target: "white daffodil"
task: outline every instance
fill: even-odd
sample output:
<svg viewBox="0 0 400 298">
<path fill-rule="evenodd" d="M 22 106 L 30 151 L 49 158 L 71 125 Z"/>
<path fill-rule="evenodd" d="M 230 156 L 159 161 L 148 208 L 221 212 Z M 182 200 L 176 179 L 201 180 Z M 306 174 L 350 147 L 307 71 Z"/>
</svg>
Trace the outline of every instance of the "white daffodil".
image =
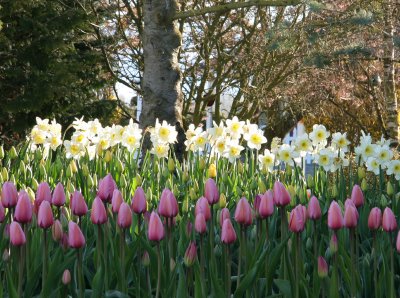
<svg viewBox="0 0 400 298">
<path fill-rule="evenodd" d="M 275 155 L 272 153 L 267 149 L 265 149 L 264 152 L 264 154 L 260 154 L 258 157 L 258 159 L 260 163 L 260 167 L 269 171 L 270 172 L 272 172 L 275 164 Z"/>
<path fill-rule="evenodd" d="M 60 124 L 55 121 L 57 120 L 53 119 L 51 123 L 48 127 L 48 131 L 51 135 L 55 135 L 61 137 L 61 132 L 62 128 Z"/>
<path fill-rule="evenodd" d="M 195 125 L 194 124 L 190 124 L 188 129 L 185 134 L 186 135 L 186 139 L 184 143 L 185 146 L 187 151 L 189 150 L 193 151 L 197 150 L 194 147 L 194 143 L 196 138 L 203 133 L 203 131 L 202 127 L 195 127 Z M 200 142 L 202 141 L 201 139 Z"/>
<path fill-rule="evenodd" d="M 294 160 L 297 156 L 298 158 L 298 153 L 294 150 L 294 146 L 293 146 L 286 144 L 282 144 L 276 154 L 276 157 L 278 161 L 283 162 L 291 166 L 295 165 L 294 164 Z"/>
<path fill-rule="evenodd" d="M 346 132 L 344 133 L 337 132 L 332 134 L 332 146 L 336 149 L 340 149 L 341 152 L 346 152 L 348 151 L 348 147 L 350 143 L 350 142 L 347 138 L 347 134 Z"/>
<path fill-rule="evenodd" d="M 66 156 L 67 158 L 71 158 L 78 159 L 85 154 L 85 150 L 82 144 L 76 143 L 74 143 L 68 140 L 66 140 L 65 142 L 64 140 L 64 145 L 66 152 Z"/>
<path fill-rule="evenodd" d="M 71 139 L 71 141 L 72 143 L 81 144 L 82 146 L 86 146 L 88 144 L 89 140 L 87 138 L 86 132 L 82 131 L 75 131 L 72 136 Z"/>
<path fill-rule="evenodd" d="M 389 146 L 385 145 L 376 145 L 375 147 L 375 151 L 374 155 L 375 157 L 382 166 L 382 168 L 386 168 L 388 162 L 392 159 L 393 155 L 393 153 Z"/>
<path fill-rule="evenodd" d="M 43 144 L 46 142 L 47 136 L 47 132 L 43 130 L 39 129 L 38 125 L 37 127 L 36 125 L 32 130 L 30 136 L 33 143 L 33 144 L 38 145 Z"/>
<path fill-rule="evenodd" d="M 80 119 L 76 118 L 75 119 L 72 124 L 72 126 L 73 126 L 75 130 L 86 131 L 88 130 L 88 123 L 83 120 L 84 117 L 82 116 Z"/>
<path fill-rule="evenodd" d="M 271 146 L 271 152 L 276 155 L 282 143 L 282 142 L 281 138 L 277 137 L 275 137 L 272 139 Z"/>
<path fill-rule="evenodd" d="M 375 153 L 375 147 L 376 145 L 371 143 L 371 141 L 369 138 L 365 138 L 367 139 L 362 140 L 360 144 L 360 145 L 355 148 L 355 152 L 358 157 L 362 159 L 361 160 L 365 162 L 368 158 L 373 157 Z"/>
<path fill-rule="evenodd" d="M 259 129 L 257 124 L 253 124 L 248 120 L 246 120 L 245 124 L 243 126 L 243 134 L 246 135 L 244 134 L 248 134 L 252 131 L 255 131 Z"/>
<path fill-rule="evenodd" d="M 210 141 L 210 143 L 215 143 L 216 140 L 226 135 L 226 127 L 225 127 L 223 122 L 221 121 L 218 126 L 214 120 L 213 125 L 213 127 L 212 128 L 208 128 L 207 131 Z"/>
<path fill-rule="evenodd" d="M 370 157 L 366 160 L 366 164 L 365 162 L 368 171 L 372 172 L 376 175 L 379 175 L 380 169 L 380 165 L 381 165 L 378 160 L 374 157 Z"/>
<path fill-rule="evenodd" d="M 387 165 L 387 169 L 386 171 L 387 175 L 394 175 L 396 180 L 400 180 L 400 160 L 391 160 Z"/>
<path fill-rule="evenodd" d="M 98 138 L 97 147 L 97 151 L 100 152 L 104 150 L 107 150 L 110 146 L 110 139 L 109 135 L 107 131 L 107 129 L 103 129 L 101 133 Z"/>
<path fill-rule="evenodd" d="M 193 140 L 193 150 L 196 151 L 203 151 L 208 141 L 207 137 L 207 133 L 205 130 L 197 135 L 196 136 Z"/>
<path fill-rule="evenodd" d="M 312 151 L 312 144 L 309 138 L 308 134 L 304 133 L 305 134 L 298 135 L 296 138 L 294 142 L 295 150 L 300 153 L 301 156 L 304 157 L 308 154 L 307 153 Z"/>
<path fill-rule="evenodd" d="M 53 135 L 48 135 L 50 136 L 46 139 L 46 143 L 52 150 L 56 150 L 62 143 L 62 141 L 60 135 L 55 134 Z"/>
<path fill-rule="evenodd" d="M 257 125 L 253 126 L 250 126 L 248 132 L 244 134 L 244 138 L 247 142 L 247 146 L 251 149 L 253 149 L 260 150 L 262 145 L 263 144 L 267 142 L 267 140 L 263 133 L 263 131 L 259 129 Z"/>
<path fill-rule="evenodd" d="M 124 147 L 126 147 L 129 152 L 132 152 L 140 147 L 140 144 L 142 136 L 142 129 L 140 129 L 137 123 L 133 123 L 125 127 L 125 128 L 123 133 L 121 142 Z"/>
<path fill-rule="evenodd" d="M 124 127 L 120 126 L 122 125 L 117 125 L 113 124 L 111 128 L 109 128 L 110 145 L 111 147 L 121 143 L 124 130 Z"/>
<path fill-rule="evenodd" d="M 309 136 L 312 141 L 313 145 L 319 148 L 325 147 L 327 143 L 327 139 L 330 135 L 329 131 L 327 131 L 325 126 L 323 125 L 322 125 L 317 124 L 313 125 L 313 130 L 309 135 Z"/>
<path fill-rule="evenodd" d="M 240 158 L 241 152 L 243 149 L 244 151 L 244 147 L 238 144 L 237 140 L 231 140 L 230 142 L 226 144 L 226 148 L 224 154 L 225 157 L 228 158 L 231 163 L 233 163 L 236 159 Z"/>
<path fill-rule="evenodd" d="M 227 137 L 218 137 L 220 138 L 216 139 L 212 147 L 212 153 L 220 156 L 224 155 L 225 152 L 227 147 L 226 144 L 227 143 L 231 142 L 230 141 Z"/>
<path fill-rule="evenodd" d="M 332 165 L 330 170 L 331 172 L 335 172 L 342 167 L 346 167 L 349 166 L 349 159 L 347 158 L 346 157 L 344 152 L 340 151 L 340 154 L 338 154 L 338 150 L 332 147 L 328 148 L 328 149 L 332 150 L 333 154 L 333 160 Z"/>
<path fill-rule="evenodd" d="M 153 147 L 150 152 L 151 153 L 155 155 L 159 158 L 168 158 L 169 149 L 169 145 L 164 143 L 153 143 Z"/>
<path fill-rule="evenodd" d="M 42 119 L 38 117 L 36 117 L 37 128 L 40 130 L 44 131 L 48 131 L 49 129 L 49 119 Z"/>
<path fill-rule="evenodd" d="M 324 148 L 320 150 L 319 151 L 315 156 L 315 163 L 319 164 L 318 165 L 323 167 L 325 171 L 330 171 L 334 160 L 334 153 L 331 149 L 327 148 Z"/>
<path fill-rule="evenodd" d="M 229 132 L 230 138 L 239 140 L 243 132 L 244 121 L 239 121 L 237 117 L 235 116 L 231 119 L 227 119 L 226 122 L 226 130 L 228 134 Z"/>
<path fill-rule="evenodd" d="M 154 129 L 152 129 L 151 138 L 153 145 L 156 143 L 171 144 L 175 143 L 177 140 L 177 134 L 178 134 L 174 126 L 169 125 L 165 120 L 160 124 L 158 119 L 156 119 L 156 123 Z"/>
<path fill-rule="evenodd" d="M 101 132 L 103 128 L 101 124 L 97 118 L 93 120 L 88 122 L 87 125 L 88 135 L 91 140 L 92 140 L 98 136 Z"/>
</svg>

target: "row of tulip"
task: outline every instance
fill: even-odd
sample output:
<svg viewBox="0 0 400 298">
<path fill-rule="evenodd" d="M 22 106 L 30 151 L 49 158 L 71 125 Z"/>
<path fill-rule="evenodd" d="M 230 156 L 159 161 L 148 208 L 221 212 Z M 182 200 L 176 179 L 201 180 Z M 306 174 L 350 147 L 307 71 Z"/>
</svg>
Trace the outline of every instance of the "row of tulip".
<svg viewBox="0 0 400 298">
<path fill-rule="evenodd" d="M 353 185 L 350 197 L 344 201 L 323 201 L 311 194 L 307 204 L 289 205 L 294 200 L 284 183 L 274 180 L 272 189 L 249 200 L 242 196 L 231 209 L 226 208 L 215 179 L 209 178 L 205 181 L 203 195 L 195 203 L 193 212 L 182 213 L 182 205 L 168 187 L 161 192 L 159 203 L 150 210 L 144 189 L 137 186 L 129 205 L 125 200 L 112 176 L 108 174 L 100 180 L 94 200 L 85 199 L 81 192 L 75 191 L 68 198 L 62 184 L 58 183 L 52 192 L 48 182 L 40 182 L 33 200 L 25 190 L 18 190 L 10 180 L 2 185 L 0 210 L 1 234 L 0 248 L 4 251 L 0 273 L 4 277 L 1 290 L 9 297 L 30 297 L 39 294 L 43 297 L 70 295 L 100 297 L 132 297 L 153 296 L 206 297 L 210 295 L 220 297 L 262 296 L 280 294 L 290 297 L 346 296 L 361 297 L 373 290 L 376 298 L 385 295 L 395 297 L 399 295 L 398 277 L 399 259 L 393 255 L 396 250 L 400 253 L 400 232 L 394 243 L 393 235 L 397 230 L 397 220 L 391 208 L 385 207 L 383 214 L 380 208 L 368 206 L 363 192 L 358 185 Z M 365 258 L 373 258 L 373 266 L 366 262 Z M 50 229 L 53 240 L 48 239 Z"/>
</svg>

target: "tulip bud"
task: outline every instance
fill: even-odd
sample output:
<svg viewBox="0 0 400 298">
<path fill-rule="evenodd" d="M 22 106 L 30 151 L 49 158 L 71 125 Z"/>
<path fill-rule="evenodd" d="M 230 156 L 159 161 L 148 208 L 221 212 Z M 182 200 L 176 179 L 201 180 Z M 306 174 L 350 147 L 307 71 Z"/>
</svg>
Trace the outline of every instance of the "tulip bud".
<svg viewBox="0 0 400 298">
<path fill-rule="evenodd" d="M 26 166 L 24 162 L 22 161 L 20 161 L 19 170 L 23 176 L 24 174 L 25 176 L 26 170 Z"/>
<path fill-rule="evenodd" d="M 366 172 L 364 167 L 358 167 L 357 172 L 358 176 L 358 180 L 359 178 L 360 180 L 365 178 L 366 176 Z"/>
<path fill-rule="evenodd" d="M 186 250 L 184 257 L 184 263 L 187 267 L 191 267 L 194 263 L 196 259 L 197 255 L 197 248 L 195 242 L 190 242 L 190 243 L 187 249 Z"/>
<path fill-rule="evenodd" d="M 0 145 L 0 159 L 1 161 L 4 157 L 5 156 L 4 149 L 3 145 Z"/>
<path fill-rule="evenodd" d="M 46 200 L 47 201 L 43 201 L 40 205 L 38 215 L 38 223 L 39 227 L 45 229 L 50 228 L 53 224 L 54 220 L 52 211 L 50 203 Z"/>
<path fill-rule="evenodd" d="M 57 219 L 58 220 L 55 220 L 53 225 L 52 228 L 52 236 L 53 240 L 57 242 L 62 240 L 63 234 L 63 230 L 61 222 Z"/>
<path fill-rule="evenodd" d="M 178 213 L 178 205 L 176 199 L 174 195 L 169 189 L 165 188 L 161 194 L 161 198 L 159 204 L 158 211 L 162 216 L 171 218 L 176 216 Z"/>
<path fill-rule="evenodd" d="M 218 202 L 219 198 L 219 193 L 218 188 L 215 181 L 211 178 L 208 178 L 205 184 L 205 188 L 204 195 L 210 205 L 216 204 Z"/>
<path fill-rule="evenodd" d="M 151 214 L 148 226 L 148 237 L 150 241 L 154 241 L 158 242 L 162 240 L 164 237 L 164 227 L 158 215 L 158 214 L 153 211 Z"/>
<path fill-rule="evenodd" d="M 42 177 L 46 177 L 47 176 L 47 172 L 45 167 L 44 164 L 40 164 L 39 167 L 39 173 Z"/>
<path fill-rule="evenodd" d="M 122 162 L 119 158 L 119 156 L 116 160 L 115 165 L 118 172 L 123 172 L 124 168 L 124 166 Z"/>
<path fill-rule="evenodd" d="M 9 156 L 11 160 L 12 160 L 18 157 L 18 154 L 16 149 L 13 145 L 9 151 Z"/>
<path fill-rule="evenodd" d="M 262 179 L 260 178 L 258 181 L 258 186 L 260 193 L 264 193 L 268 190 L 267 189 Z"/>
<path fill-rule="evenodd" d="M 324 278 L 327 277 L 328 273 L 328 265 L 325 259 L 321 256 L 319 256 L 318 259 L 318 275 L 320 278 Z"/>
<path fill-rule="evenodd" d="M 216 165 L 213 163 L 211 163 L 208 169 L 208 177 L 211 178 L 215 178 L 217 176 L 217 172 Z"/>
<path fill-rule="evenodd" d="M 244 172 L 244 168 L 243 163 L 239 160 L 238 159 L 237 165 L 237 169 L 239 174 L 243 174 Z"/>
<path fill-rule="evenodd" d="M 245 226 L 248 226 L 252 224 L 252 211 L 250 205 L 245 197 L 242 197 L 239 201 L 236 207 L 235 214 L 235 218 L 236 222 Z"/>
<path fill-rule="evenodd" d="M 392 232 L 396 230 L 397 228 L 397 222 L 395 216 L 393 212 L 390 208 L 386 207 L 383 214 L 382 223 L 383 230 L 387 232 Z"/>
<path fill-rule="evenodd" d="M 206 162 L 204 158 L 200 158 L 199 163 L 199 167 L 200 171 L 203 171 L 204 170 L 206 166 Z"/>
<path fill-rule="evenodd" d="M 314 196 L 312 196 L 309 203 L 307 211 L 308 213 L 308 217 L 313 220 L 317 220 L 317 219 L 321 218 L 321 210 L 318 199 Z"/>
<path fill-rule="evenodd" d="M 114 213 L 118 213 L 120 207 L 123 202 L 122 194 L 121 193 L 118 189 L 114 189 L 114 191 L 112 197 L 111 204 L 112 202 L 112 212 Z"/>
<path fill-rule="evenodd" d="M 290 231 L 294 232 L 295 233 L 299 233 L 303 231 L 305 227 L 306 219 L 306 209 L 305 207 L 301 205 L 297 205 L 290 213 L 289 226 Z"/>
<path fill-rule="evenodd" d="M 336 201 L 332 201 L 329 208 L 328 213 L 328 226 L 330 229 L 337 230 L 343 227 L 344 224 L 343 221 L 342 213 L 340 207 Z"/>
<path fill-rule="evenodd" d="M 274 203 L 279 207 L 285 206 L 289 204 L 291 200 L 291 195 L 289 192 L 281 182 L 277 181 L 275 181 L 273 189 Z M 292 189 L 294 190 L 293 186 Z"/>
<path fill-rule="evenodd" d="M 71 279 L 71 275 L 69 270 L 67 268 L 63 273 L 62 280 L 62 282 L 64 285 L 68 285 L 70 283 Z"/>
<path fill-rule="evenodd" d="M 226 207 L 226 197 L 224 193 L 221 193 L 220 195 L 219 202 L 219 206 L 221 209 Z"/>
<path fill-rule="evenodd" d="M 260 217 L 264 219 L 272 215 L 275 209 L 274 204 L 273 192 L 271 190 L 267 190 L 264 195 L 263 194 L 260 200 L 260 205 L 258 210 Z"/>
<path fill-rule="evenodd" d="M 195 218 L 195 228 L 196 232 L 200 234 L 204 234 L 206 231 L 207 227 L 205 218 L 203 213 L 198 213 Z"/>
<path fill-rule="evenodd" d="M 112 154 L 110 150 L 107 150 L 104 156 L 104 160 L 107 164 L 108 163 L 110 162 L 112 158 Z"/>
<path fill-rule="evenodd" d="M 312 238 L 308 237 L 306 243 L 306 247 L 309 251 L 311 249 L 313 244 L 311 239 Z"/>
<path fill-rule="evenodd" d="M 121 187 L 121 188 L 125 188 L 128 184 L 127 182 L 124 174 L 121 174 L 119 183 Z"/>
<path fill-rule="evenodd" d="M 133 197 L 132 198 L 131 208 L 136 214 L 140 214 L 144 213 L 147 209 L 147 205 L 146 196 L 142 187 L 138 187 L 135 192 Z"/>
<path fill-rule="evenodd" d="M 225 219 L 222 226 L 221 239 L 222 243 L 227 244 L 231 244 L 235 242 L 237 237 L 235 231 L 229 218 L 228 218 L 226 219 Z"/>
<path fill-rule="evenodd" d="M 150 259 L 149 255 L 147 251 L 144 251 L 143 255 L 142 256 L 142 264 L 146 267 L 148 267 L 150 264 Z"/>
<path fill-rule="evenodd" d="M 192 187 L 189 191 L 189 196 L 191 200 L 195 200 L 197 197 L 197 195 L 194 189 Z"/>
<path fill-rule="evenodd" d="M 394 191 L 394 189 L 392 183 L 389 181 L 388 181 L 386 189 L 387 193 L 389 196 L 393 195 Z"/>
<path fill-rule="evenodd" d="M 118 213 L 118 215 L 117 222 L 120 227 L 125 229 L 130 228 L 130 227 L 132 223 L 132 213 L 130 207 L 127 203 L 123 202 L 120 206 Z"/>
<path fill-rule="evenodd" d="M 3 181 L 5 181 L 9 180 L 9 177 L 7 168 L 3 167 L 2 170 L 1 176 L 2 176 Z"/>
<path fill-rule="evenodd" d="M 307 178 L 307 185 L 309 188 L 313 188 L 314 186 L 314 177 L 312 175 L 308 175 Z"/>
<path fill-rule="evenodd" d="M 169 158 L 168 161 L 167 165 L 168 169 L 169 172 L 172 173 L 175 171 L 175 160 L 174 162 L 173 158 Z"/>
<path fill-rule="evenodd" d="M 87 164 L 85 162 L 83 165 L 82 163 L 82 167 L 81 165 L 83 175 L 86 177 L 89 175 L 89 169 Z"/>
<path fill-rule="evenodd" d="M 142 184 L 142 179 L 140 175 L 138 174 L 137 173 L 135 177 L 136 183 L 137 186 L 141 186 Z"/>
<path fill-rule="evenodd" d="M 1 202 L 4 208 L 12 208 L 16 206 L 17 204 L 18 197 L 18 193 L 14 183 L 13 183 L 9 181 L 4 183 L 2 187 L 1 198 Z"/>
<path fill-rule="evenodd" d="M 83 234 L 78 225 L 74 222 L 70 221 L 68 227 L 68 243 L 70 247 L 78 249 L 84 246 L 85 244 L 85 239 Z"/>
<path fill-rule="evenodd" d="M 185 199 L 184 199 L 182 207 L 182 211 L 183 213 L 187 213 L 189 210 L 189 199 L 187 198 Z"/>
<path fill-rule="evenodd" d="M 0 203 L 0 223 L 4 222 L 5 218 L 5 210 L 1 202 Z"/>
<path fill-rule="evenodd" d="M 400 230 L 397 235 L 396 242 L 396 249 L 399 254 L 400 252 Z"/>
<path fill-rule="evenodd" d="M 66 176 L 67 178 L 71 178 L 73 174 L 71 166 L 71 163 L 67 168 L 66 172 Z"/>
<path fill-rule="evenodd" d="M 93 224 L 103 224 L 107 222 L 107 214 L 103 201 L 98 197 L 96 197 L 93 202 L 92 206 L 91 215 L 91 220 Z"/>
<path fill-rule="evenodd" d="M 20 246 L 25 244 L 26 242 L 26 238 L 24 233 L 20 225 L 20 224 L 15 221 L 13 221 L 10 225 L 9 227 L 10 231 L 9 230 L 10 236 L 10 241 L 13 246 Z"/>
<path fill-rule="evenodd" d="M 368 185 L 366 179 L 364 179 L 366 178 L 362 179 L 361 185 L 361 189 L 364 191 L 367 191 L 368 189 Z"/>
<path fill-rule="evenodd" d="M 368 219 L 368 226 L 370 230 L 376 230 L 380 228 L 382 220 L 382 213 L 380 209 L 376 207 L 375 207 L 371 209 Z"/>
<path fill-rule="evenodd" d="M 25 191 L 21 190 L 18 196 L 18 201 L 16 206 L 14 215 L 14 219 L 20 223 L 25 224 L 30 222 L 32 218 L 32 204 L 31 200 L 28 195 Z"/>
<path fill-rule="evenodd" d="M 189 179 L 190 178 L 188 173 L 186 172 L 187 171 L 183 172 L 182 178 L 184 183 L 185 182 L 186 183 Z"/>
</svg>

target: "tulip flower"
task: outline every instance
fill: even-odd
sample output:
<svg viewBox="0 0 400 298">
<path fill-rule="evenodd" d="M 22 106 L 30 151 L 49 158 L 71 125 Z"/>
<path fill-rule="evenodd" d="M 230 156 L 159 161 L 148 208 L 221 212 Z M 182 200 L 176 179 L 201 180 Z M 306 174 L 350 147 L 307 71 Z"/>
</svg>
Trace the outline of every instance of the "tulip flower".
<svg viewBox="0 0 400 298">
<path fill-rule="evenodd" d="M 243 197 L 239 201 L 236 207 L 235 214 L 235 220 L 240 224 L 244 226 L 248 226 L 252 224 L 252 211 L 250 205 L 247 200 L 247 199 Z"/>
<path fill-rule="evenodd" d="M 358 218 L 358 213 L 357 209 L 353 206 L 349 204 L 345 209 L 344 220 L 344 226 L 347 228 L 351 229 L 356 227 L 357 226 Z"/>
<path fill-rule="evenodd" d="M 352 190 L 351 199 L 357 208 L 361 207 L 364 203 L 364 196 L 360 186 L 356 184 L 357 185 L 354 185 Z"/>
<path fill-rule="evenodd" d="M 46 201 L 51 202 L 52 198 L 51 191 L 49 186 L 47 182 L 41 182 L 38 187 L 36 194 L 35 205 L 39 208 L 41 203 L 44 201 Z"/>
<path fill-rule="evenodd" d="M 396 249 L 399 254 L 400 252 L 400 229 L 397 235 L 396 242 Z"/>
<path fill-rule="evenodd" d="M 194 263 L 196 259 L 197 255 L 197 248 L 195 242 L 191 241 L 185 252 L 184 259 L 184 263 L 187 267 L 191 267 Z"/>
<path fill-rule="evenodd" d="M 29 196 L 25 191 L 21 190 L 18 196 L 18 201 L 15 209 L 14 218 L 17 221 L 22 224 L 25 224 L 30 222 L 32 218 L 32 203 L 29 197 Z"/>
<path fill-rule="evenodd" d="M 204 234 L 206 232 L 207 228 L 206 221 L 203 213 L 198 213 L 195 218 L 195 228 L 196 232 L 200 234 Z"/>
<path fill-rule="evenodd" d="M 77 249 L 82 248 L 85 244 L 85 238 L 83 234 L 78 225 L 74 222 L 70 221 L 68 225 L 68 242 L 70 247 L 73 248 Z"/>
<path fill-rule="evenodd" d="M 141 214 L 147 211 L 147 205 L 145 193 L 142 187 L 138 187 L 135 192 L 134 196 L 132 197 L 132 201 L 131 206 L 132 210 L 137 214 Z"/>
<path fill-rule="evenodd" d="M 289 228 L 292 232 L 297 233 L 299 233 L 303 231 L 305 226 L 306 220 L 306 214 L 305 207 L 301 205 L 297 205 L 291 212 L 290 215 Z"/>
<path fill-rule="evenodd" d="M 98 190 L 97 195 L 102 201 L 107 202 L 111 202 L 114 190 L 117 188 L 116 184 L 111 174 L 109 172 L 104 178 L 99 181 L 99 186 Z"/>
<path fill-rule="evenodd" d="M 130 228 L 130 227 L 132 223 L 132 213 L 130 207 L 127 203 L 123 202 L 120 206 L 118 213 L 117 222 L 119 226 L 123 229 L 125 229 Z"/>
<path fill-rule="evenodd" d="M 62 282 L 64 285 L 68 285 L 70 283 L 71 279 L 71 275 L 69 270 L 67 268 L 63 273 L 62 280 Z"/>
<path fill-rule="evenodd" d="M 226 218 L 223 223 L 222 228 L 221 235 L 221 239 L 222 243 L 227 244 L 231 244 L 235 242 L 237 238 L 235 230 L 229 218 Z"/>
<path fill-rule="evenodd" d="M 25 234 L 22 229 L 19 223 L 15 221 L 13 221 L 10 225 L 9 227 L 10 231 L 9 230 L 10 236 L 10 241 L 13 246 L 20 246 L 25 244 L 26 243 L 26 239 Z"/>
<path fill-rule="evenodd" d="M 52 226 L 52 225 L 54 221 L 53 215 L 50 203 L 47 201 L 43 201 L 40 206 L 39 208 L 38 217 L 38 224 L 40 228 L 47 229 Z"/>
<path fill-rule="evenodd" d="M 328 273 L 328 265 L 325 259 L 321 256 L 319 256 L 318 259 L 318 275 L 320 278 L 324 278 L 327 277 Z"/>
<path fill-rule="evenodd" d="M 204 197 L 202 197 L 198 199 L 198 200 L 195 207 L 195 213 L 196 217 L 198 215 L 196 214 L 203 213 L 205 220 L 208 221 L 211 217 L 211 212 L 209 204 L 206 198 Z"/>
<path fill-rule="evenodd" d="M 18 194 L 17 190 L 15 186 L 12 182 L 8 181 L 3 184 L 2 188 L 1 199 L 2 206 L 5 208 L 13 208 L 16 206 L 18 198 Z"/>
<path fill-rule="evenodd" d="M 253 207 L 256 213 L 256 216 L 258 219 L 259 215 L 259 207 L 262 195 L 263 194 L 257 194 L 255 198 L 253 203 Z"/>
<path fill-rule="evenodd" d="M 278 181 L 275 181 L 273 188 L 273 192 L 274 200 L 275 205 L 279 207 L 283 207 L 289 204 L 291 200 L 291 199 L 290 195 L 288 191 L 282 183 Z"/>
<path fill-rule="evenodd" d="M 268 190 L 265 194 L 261 196 L 260 200 L 260 204 L 258 210 L 260 217 L 264 219 L 272 215 L 274 211 L 274 201 L 273 192 L 270 190 Z"/>
<path fill-rule="evenodd" d="M 342 228 L 344 224 L 342 214 L 340 207 L 336 201 L 332 201 L 329 208 L 328 213 L 328 227 L 333 230 L 337 230 Z"/>
<path fill-rule="evenodd" d="M 334 234 L 336 233 L 332 234 L 330 241 L 330 250 L 332 253 L 336 253 L 338 250 L 338 240 L 336 234 Z"/>
<path fill-rule="evenodd" d="M 2 223 L 5 219 L 5 210 L 1 202 L 0 203 L 0 223 Z"/>
<path fill-rule="evenodd" d="M 71 209 L 73 214 L 79 217 L 86 215 L 88 208 L 84 199 L 83 195 L 78 191 L 74 191 L 73 195 L 71 197 L 70 201 Z"/>
<path fill-rule="evenodd" d="M 52 237 L 54 241 L 58 242 L 62 240 L 63 236 L 63 230 L 61 222 L 57 219 L 58 220 L 55 220 L 52 226 Z"/>
<path fill-rule="evenodd" d="M 103 201 L 98 197 L 96 197 L 93 202 L 92 206 L 91 215 L 91 220 L 93 224 L 101 225 L 107 222 L 107 214 Z"/>
<path fill-rule="evenodd" d="M 376 230 L 380 228 L 382 220 L 382 213 L 380 209 L 376 207 L 375 207 L 371 209 L 368 219 L 368 226 L 370 230 Z"/>
<path fill-rule="evenodd" d="M 219 192 L 216 183 L 213 178 L 208 178 L 205 184 L 205 188 L 204 195 L 210 205 L 214 205 L 214 204 L 218 203 L 219 199 Z"/>
<path fill-rule="evenodd" d="M 382 223 L 383 230 L 387 232 L 392 232 L 396 230 L 397 228 L 397 222 L 394 214 L 392 210 L 388 207 L 386 207 L 383 214 Z"/>
<path fill-rule="evenodd" d="M 59 182 L 56 186 L 53 192 L 51 203 L 55 206 L 60 207 L 64 205 L 66 201 L 65 192 L 63 185 Z"/>
<path fill-rule="evenodd" d="M 157 242 L 161 241 L 164 237 L 164 228 L 160 218 L 159 217 L 157 213 L 153 211 L 151 214 L 148 227 L 148 237 L 150 241 L 154 241 Z"/>
<path fill-rule="evenodd" d="M 162 192 L 159 204 L 158 211 L 160 215 L 167 218 L 171 218 L 175 217 L 178 213 L 178 205 L 176 199 L 174 195 L 170 190 L 166 188 Z"/>
<path fill-rule="evenodd" d="M 223 227 L 223 223 L 225 219 L 230 219 L 230 213 L 228 208 L 223 208 L 220 212 L 220 225 L 221 229 Z"/>
<path fill-rule="evenodd" d="M 317 220 L 321 218 L 321 210 L 320 205 L 318 199 L 314 196 L 312 196 L 309 202 L 307 211 L 308 215 L 308 218 L 312 220 Z"/>
<path fill-rule="evenodd" d="M 121 192 L 117 189 L 114 189 L 114 191 L 112 197 L 111 204 L 112 202 L 112 212 L 114 213 L 118 213 L 121 203 L 122 205 L 123 200 Z"/>
</svg>

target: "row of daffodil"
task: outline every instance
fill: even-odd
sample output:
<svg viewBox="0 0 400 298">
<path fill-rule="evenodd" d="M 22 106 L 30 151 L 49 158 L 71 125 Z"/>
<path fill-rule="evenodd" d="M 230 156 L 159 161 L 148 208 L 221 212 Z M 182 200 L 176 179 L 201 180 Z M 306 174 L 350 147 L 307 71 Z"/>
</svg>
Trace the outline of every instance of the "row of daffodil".
<svg viewBox="0 0 400 298">
<path fill-rule="evenodd" d="M 289 144 L 281 144 L 279 139 L 274 138 L 271 145 L 271 150 L 265 149 L 263 153 L 258 152 L 267 141 L 262 130 L 258 126 L 247 121 L 240 121 L 236 116 L 216 124 L 211 128 L 204 130 L 201 126 L 195 127 L 192 123 L 186 132 L 186 138 L 185 145 L 187 150 L 197 152 L 208 153 L 229 159 L 232 163 L 241 156 L 246 144 L 249 149 L 257 151 L 259 165 L 269 171 L 273 171 L 281 162 L 288 165 L 301 164 L 302 158 L 310 154 L 315 163 L 328 171 L 334 172 L 343 166 L 349 166 L 349 157 L 354 156 L 357 163 L 366 165 L 367 170 L 377 175 L 383 170 L 389 175 L 394 175 L 396 179 L 400 181 L 400 161 L 393 158 L 394 154 L 389 145 L 389 141 L 383 138 L 374 144 L 371 136 L 362 132 L 359 144 L 355 146 L 354 155 L 349 152 L 350 143 L 347 137 L 346 133 L 336 132 L 332 134 L 322 125 L 315 124 L 311 132 L 299 135 Z M 103 127 L 97 119 L 86 122 L 83 118 L 75 120 L 72 124 L 74 131 L 70 140 L 62 142 L 61 125 L 54 120 L 50 123 L 48 119 L 37 118 L 37 123 L 32 130 L 30 136 L 33 150 L 39 145 L 56 150 L 62 143 L 65 148 L 67 158 L 78 159 L 88 153 L 90 160 L 103 151 L 120 144 L 130 152 L 134 152 L 140 148 L 144 131 L 132 119 L 127 126 L 115 125 Z M 151 153 L 161 158 L 168 158 L 170 153 L 170 145 L 177 141 L 177 130 L 165 121 L 161 123 L 157 120 L 154 127 L 149 129 L 152 145 Z"/>
</svg>

